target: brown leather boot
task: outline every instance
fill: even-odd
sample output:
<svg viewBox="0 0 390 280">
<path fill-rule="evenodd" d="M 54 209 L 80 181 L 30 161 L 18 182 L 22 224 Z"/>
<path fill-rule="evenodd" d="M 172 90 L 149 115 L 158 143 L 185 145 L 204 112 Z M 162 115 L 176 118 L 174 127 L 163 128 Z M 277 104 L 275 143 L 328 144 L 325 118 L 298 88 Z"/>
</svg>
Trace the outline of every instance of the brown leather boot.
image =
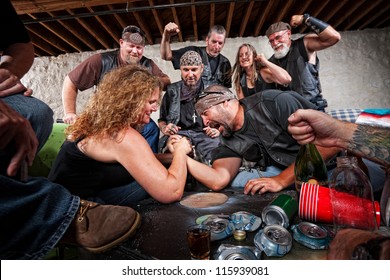
<svg viewBox="0 0 390 280">
<path fill-rule="evenodd" d="M 82 247 L 90 252 L 97 253 L 105 251 L 111 248 L 121 242 L 134 235 L 141 222 L 141 218 L 139 213 L 130 207 L 109 205 L 101 205 L 94 202 L 83 200 L 81 200 L 79 210 L 67 231 L 62 238 L 59 243 L 63 245 L 72 245 Z"/>
</svg>

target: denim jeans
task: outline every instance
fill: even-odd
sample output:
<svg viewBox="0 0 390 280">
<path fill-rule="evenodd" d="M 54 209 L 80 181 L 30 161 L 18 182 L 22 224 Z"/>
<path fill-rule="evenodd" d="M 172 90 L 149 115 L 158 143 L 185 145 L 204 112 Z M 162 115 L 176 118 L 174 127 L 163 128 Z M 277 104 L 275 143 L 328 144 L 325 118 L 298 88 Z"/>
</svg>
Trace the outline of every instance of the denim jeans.
<svg viewBox="0 0 390 280">
<path fill-rule="evenodd" d="M 105 189 L 97 192 L 94 196 L 84 198 L 87 200 L 96 202 L 100 204 L 107 204 L 125 206 L 135 208 L 140 201 L 149 197 L 149 195 L 144 189 L 144 188 L 135 181 L 132 183 L 118 187 L 110 188 Z"/>
<path fill-rule="evenodd" d="M 6 176 L 0 175 L 0 221 L 1 225 L 0 236 L 0 259 L 41 259 L 55 246 L 64 234 L 75 216 L 79 206 L 80 199 L 72 195 L 63 187 L 44 178 L 30 178 L 26 183 L 15 180 Z"/>
<path fill-rule="evenodd" d="M 53 125 L 53 112 L 48 105 L 38 99 L 31 97 L 27 97 L 22 94 L 17 94 L 5 97 L 0 97 L 0 99 L 13 108 L 17 112 L 26 118 L 30 123 L 32 127 L 36 134 L 37 138 L 39 142 L 38 151 L 42 148 L 51 133 Z M 15 152 L 12 143 L 4 149 L 0 151 L 0 174 L 5 174 L 8 165 L 10 160 Z"/>
<path fill-rule="evenodd" d="M 282 170 L 274 166 L 268 166 L 265 171 L 260 171 L 257 169 L 252 169 L 240 171 L 233 180 L 231 184 L 232 187 L 244 187 L 248 180 L 255 179 L 263 177 L 268 177 L 277 176 Z M 384 185 L 385 179 L 385 171 L 377 164 L 363 158 L 363 160 L 367 167 L 370 177 L 370 179 L 373 190 L 374 193 L 382 190 Z M 328 177 L 330 179 L 334 169 L 328 171 Z M 289 188 L 294 188 L 294 184 L 290 184 Z"/>
<path fill-rule="evenodd" d="M 146 140 L 154 153 L 157 153 L 158 151 L 158 144 L 160 133 L 160 131 L 156 123 L 151 119 L 149 123 L 144 126 L 142 131 L 141 134 Z"/>
<path fill-rule="evenodd" d="M 1 97 L 1 100 L 8 104 L 10 106 L 16 111 L 27 119 L 30 123 L 37 136 L 39 143 L 38 152 L 42 147 L 51 133 L 53 124 L 53 112 L 51 108 L 46 104 L 40 100 L 33 97 L 32 96 L 28 97 L 21 93 L 5 97 Z"/>
</svg>

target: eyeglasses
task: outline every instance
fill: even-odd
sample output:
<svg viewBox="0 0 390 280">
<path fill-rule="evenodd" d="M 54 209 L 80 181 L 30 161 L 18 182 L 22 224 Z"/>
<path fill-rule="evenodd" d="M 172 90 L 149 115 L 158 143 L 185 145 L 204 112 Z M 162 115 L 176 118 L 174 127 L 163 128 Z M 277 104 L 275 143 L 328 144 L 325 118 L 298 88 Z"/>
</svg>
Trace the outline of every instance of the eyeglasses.
<svg viewBox="0 0 390 280">
<path fill-rule="evenodd" d="M 224 95 L 224 93 L 219 91 L 204 91 L 202 92 L 196 96 L 195 100 L 195 104 L 196 103 L 201 99 L 211 94 L 215 94 Z"/>
<path fill-rule="evenodd" d="M 125 27 L 122 33 L 122 37 L 126 32 L 134 33 L 137 33 L 144 37 L 145 37 L 145 34 L 139 27 L 132 25 Z"/>
<path fill-rule="evenodd" d="M 281 34 L 274 37 L 274 39 L 270 39 L 269 41 L 269 45 L 270 44 L 272 45 L 274 41 L 280 41 L 284 35 L 289 31 L 287 30 Z"/>
</svg>

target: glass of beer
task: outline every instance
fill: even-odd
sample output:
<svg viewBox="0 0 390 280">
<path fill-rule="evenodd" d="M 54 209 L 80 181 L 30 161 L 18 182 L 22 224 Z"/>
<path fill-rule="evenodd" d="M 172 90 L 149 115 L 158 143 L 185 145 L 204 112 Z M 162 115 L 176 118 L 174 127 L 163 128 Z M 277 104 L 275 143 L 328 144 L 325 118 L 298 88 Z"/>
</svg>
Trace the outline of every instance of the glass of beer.
<svg viewBox="0 0 390 280">
<path fill-rule="evenodd" d="M 190 226 L 187 230 L 187 240 L 192 260 L 206 260 L 210 259 L 210 227 L 206 225 L 199 224 L 195 224 Z"/>
</svg>

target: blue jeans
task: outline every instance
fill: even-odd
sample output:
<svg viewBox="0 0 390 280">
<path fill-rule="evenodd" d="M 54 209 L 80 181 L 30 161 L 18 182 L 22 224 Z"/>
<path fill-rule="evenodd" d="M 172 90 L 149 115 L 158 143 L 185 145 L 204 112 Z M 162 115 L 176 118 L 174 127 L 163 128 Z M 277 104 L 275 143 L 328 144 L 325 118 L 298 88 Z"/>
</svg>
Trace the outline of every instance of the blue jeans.
<svg viewBox="0 0 390 280">
<path fill-rule="evenodd" d="M 78 197 L 72 195 L 63 187 L 44 178 L 29 178 L 28 182 L 24 183 L 2 175 L 0 175 L 0 221 L 2 229 L 0 231 L 0 259 L 41 259 L 54 247 L 65 233 L 77 212 L 80 200 Z"/>
<path fill-rule="evenodd" d="M 158 144 L 160 133 L 160 131 L 156 123 L 151 119 L 149 123 L 144 126 L 142 131 L 141 134 L 146 140 L 154 153 L 157 153 L 158 151 Z"/>
<path fill-rule="evenodd" d="M 27 97 L 22 94 L 16 94 L 9 96 L 0 98 L 3 101 L 28 120 L 36 134 L 37 138 L 39 142 L 38 151 L 42 148 L 51 133 L 53 125 L 53 112 L 48 105 L 38 99 L 31 97 Z M 6 170 L 10 160 L 15 152 L 12 143 L 4 149 L 0 151 L 0 174 L 5 174 Z"/>
<path fill-rule="evenodd" d="M 135 181 L 131 183 L 120 187 L 108 188 L 97 192 L 92 196 L 84 198 L 90 201 L 96 202 L 100 204 L 105 204 L 125 206 L 136 208 L 139 202 L 144 199 L 150 197 L 148 193 L 144 189 L 144 188 Z"/>
<path fill-rule="evenodd" d="M 268 177 L 277 176 L 282 170 L 274 166 L 268 166 L 265 171 L 260 171 L 257 169 L 252 169 L 240 171 L 233 180 L 231 184 L 232 187 L 244 187 L 248 180 L 255 179 L 263 177 Z M 373 191 L 373 192 L 377 192 L 382 190 L 384 185 L 385 179 L 385 171 L 377 164 L 365 159 L 362 159 L 367 166 Z M 328 171 L 328 177 L 330 179 L 334 169 Z M 290 184 L 289 188 L 294 188 L 294 184 Z"/>
<path fill-rule="evenodd" d="M 3 101 L 13 108 L 17 112 L 26 118 L 30 123 L 37 136 L 39 143 L 38 152 L 42 147 L 51 133 L 53 124 L 53 112 L 51 108 L 46 104 L 40 100 L 33 97 L 32 96 L 28 97 L 21 93 L 5 97 L 1 97 L 2 102 Z"/>
</svg>

